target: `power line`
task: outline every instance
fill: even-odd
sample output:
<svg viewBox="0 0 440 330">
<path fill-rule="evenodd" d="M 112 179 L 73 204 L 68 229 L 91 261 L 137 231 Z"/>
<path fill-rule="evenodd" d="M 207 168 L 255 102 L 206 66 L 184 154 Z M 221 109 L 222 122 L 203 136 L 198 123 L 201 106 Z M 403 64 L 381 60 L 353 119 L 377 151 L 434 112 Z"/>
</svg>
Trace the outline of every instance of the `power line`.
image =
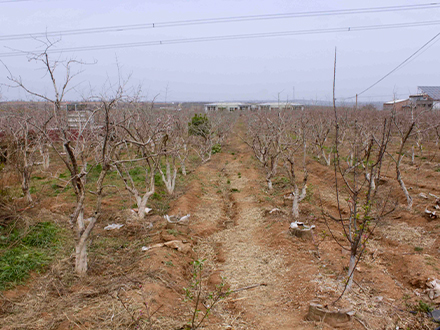
<svg viewBox="0 0 440 330">
<path fill-rule="evenodd" d="M 27 2 L 34 1 L 43 1 L 41 0 L 2 0 L 1 2 L 0 0 L 0 4 L 13 3 Z"/>
<path fill-rule="evenodd" d="M 133 30 L 174 27 L 194 25 L 213 24 L 252 21 L 282 19 L 327 16 L 342 15 L 364 14 L 371 13 L 392 12 L 413 10 L 432 9 L 440 7 L 440 2 L 430 3 L 414 5 L 391 6 L 381 7 L 373 7 L 354 9 L 331 10 L 325 11 L 317 11 L 290 13 L 240 16 L 185 20 L 162 22 L 155 22 L 142 24 L 120 25 L 105 26 L 94 28 L 90 28 L 76 29 L 31 33 L 13 34 L 0 36 L 0 40 L 15 40 L 44 37 L 75 35 L 112 32 L 119 32 Z M 21 1 L 31 1 L 29 0 L 18 0 Z"/>
<path fill-rule="evenodd" d="M 436 39 L 440 36 L 440 32 L 433 37 L 418 49 L 413 53 L 397 66 L 369 87 L 365 89 L 361 92 L 356 95 L 361 95 L 375 86 L 389 76 L 407 63 L 413 58 L 426 47 L 430 44 Z"/>
<path fill-rule="evenodd" d="M 109 44 L 90 46 L 81 46 L 50 50 L 49 53 L 78 52 L 82 51 L 101 50 L 138 47 L 193 43 L 231 40 L 246 39 L 251 39 L 288 36 L 300 35 L 323 34 L 331 33 L 352 32 L 378 30 L 404 28 L 425 26 L 438 25 L 440 24 L 440 20 L 435 21 L 429 21 L 405 23 L 387 24 L 363 26 L 318 29 L 276 32 L 247 34 L 229 35 L 205 37 L 201 37 L 161 40 L 157 41 L 137 42 L 129 43 Z M 35 51 L 14 51 L 10 52 L 0 53 L 0 57 L 11 57 L 22 56 L 31 54 L 35 54 Z"/>
</svg>

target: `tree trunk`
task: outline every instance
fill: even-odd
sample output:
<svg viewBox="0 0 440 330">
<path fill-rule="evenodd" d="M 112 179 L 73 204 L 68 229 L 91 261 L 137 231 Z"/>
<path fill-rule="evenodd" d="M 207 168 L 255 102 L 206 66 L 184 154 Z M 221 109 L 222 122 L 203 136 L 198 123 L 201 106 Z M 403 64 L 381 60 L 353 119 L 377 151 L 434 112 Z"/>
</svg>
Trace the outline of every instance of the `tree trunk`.
<svg viewBox="0 0 440 330">
<path fill-rule="evenodd" d="M 43 159 L 42 165 L 44 170 L 48 170 L 49 169 L 50 161 L 50 156 L 49 149 L 47 145 L 44 145 L 44 146 L 40 148 L 40 153 Z"/>
<path fill-rule="evenodd" d="M 356 254 L 353 254 L 353 252 L 351 252 L 349 264 L 348 275 L 347 290 L 348 292 L 351 288 L 353 283 L 354 275 L 354 270 L 356 263 Z"/>
<path fill-rule="evenodd" d="M 173 160 L 173 164 L 174 170 L 173 168 L 173 172 L 171 175 L 171 167 L 169 162 L 167 159 L 166 164 L 166 171 L 165 175 L 159 166 L 159 170 L 161 174 L 162 179 L 165 184 L 168 194 L 172 195 L 174 191 L 175 185 L 175 181 L 177 174 L 177 168 L 174 164 L 175 160 Z"/>
<path fill-rule="evenodd" d="M 414 146 L 412 146 L 411 155 L 411 165 L 414 165 L 415 161 L 415 150 Z"/>
<path fill-rule="evenodd" d="M 87 271 L 87 266 L 88 262 L 87 257 L 87 246 L 86 242 L 81 243 L 79 241 L 76 245 L 75 250 L 76 251 L 75 256 L 76 260 L 75 261 L 75 270 L 77 274 L 84 275 Z"/>
<path fill-rule="evenodd" d="M 146 206 L 150 196 L 154 193 L 154 189 L 151 191 L 150 191 L 147 193 L 141 198 L 140 196 L 136 196 L 136 198 L 138 209 L 138 216 L 139 220 L 143 220 L 144 219 L 146 215 L 146 210 L 145 212 Z"/>
<path fill-rule="evenodd" d="M 268 189 L 271 190 L 273 189 L 273 185 L 270 177 L 267 177 L 266 180 L 268 185 Z"/>
<path fill-rule="evenodd" d="M 23 173 L 22 182 L 22 189 L 24 196 L 26 199 L 28 203 L 32 203 L 33 201 L 32 197 L 30 193 L 29 182 L 28 175 L 25 173 Z"/>
<path fill-rule="evenodd" d="M 401 173 L 399 167 L 396 167 L 397 176 L 397 180 L 399 183 L 404 193 L 407 200 L 407 207 L 409 211 L 410 209 L 411 211 L 413 202 L 412 198 L 409 193 L 401 176 Z"/>
<path fill-rule="evenodd" d="M 293 187 L 294 193 L 292 205 L 292 215 L 294 219 L 298 219 L 299 217 L 299 205 L 302 200 L 307 196 L 307 186 L 306 181 L 307 183 L 307 178 L 306 179 L 305 177 L 304 184 L 301 190 L 301 194 L 299 194 L 299 188 L 297 184 L 295 183 Z"/>
<path fill-rule="evenodd" d="M 327 166 L 330 166 L 331 164 L 331 153 L 329 153 L 328 157 L 326 157 L 324 148 L 322 151 L 322 155 L 325 161 Z"/>
<path fill-rule="evenodd" d="M 83 275 L 87 272 L 88 266 L 87 249 L 87 245 L 89 240 L 90 234 L 96 223 L 99 213 L 94 216 L 90 218 L 90 222 L 84 230 L 78 232 L 78 238 L 75 247 L 75 272 L 79 274 L 79 275 Z"/>
<path fill-rule="evenodd" d="M 374 191 L 376 189 L 375 180 L 375 176 L 373 175 L 372 179 L 370 173 L 366 173 L 365 176 L 370 185 L 372 190 Z"/>
<path fill-rule="evenodd" d="M 292 215 L 295 220 L 299 218 L 299 204 L 297 195 L 295 194 L 294 198 L 293 196 L 292 211 Z"/>
<path fill-rule="evenodd" d="M 181 167 L 182 175 L 185 176 L 187 175 L 185 161 L 182 161 L 181 163 Z"/>
<path fill-rule="evenodd" d="M 188 156 L 188 151 L 187 146 L 185 143 L 183 146 L 183 155 L 181 154 L 179 154 L 179 156 L 181 163 L 181 167 L 182 175 L 185 176 L 187 175 L 186 168 L 186 160 Z"/>
</svg>

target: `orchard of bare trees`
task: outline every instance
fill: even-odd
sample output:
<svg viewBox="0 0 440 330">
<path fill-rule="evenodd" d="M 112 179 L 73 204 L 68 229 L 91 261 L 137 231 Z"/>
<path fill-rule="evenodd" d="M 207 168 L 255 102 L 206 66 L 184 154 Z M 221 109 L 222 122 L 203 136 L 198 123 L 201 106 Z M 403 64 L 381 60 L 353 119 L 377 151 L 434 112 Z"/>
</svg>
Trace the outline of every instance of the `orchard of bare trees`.
<svg viewBox="0 0 440 330">
<path fill-rule="evenodd" d="M 384 218 L 398 208 L 412 209 L 412 201 L 414 197 L 408 188 L 404 172 L 413 171 L 417 172 L 420 168 L 430 167 L 433 160 L 438 160 L 439 142 L 440 113 L 433 109 L 397 111 L 380 111 L 368 109 L 338 108 L 313 108 L 302 111 L 263 111 L 248 113 L 246 117 L 248 129 L 244 139 L 263 169 L 268 192 L 273 189 L 273 181 L 275 177 L 283 177 L 289 184 L 289 189 L 284 197 L 291 203 L 291 215 L 293 221 L 304 221 L 304 217 L 300 216 L 301 202 L 306 198 L 309 168 L 313 162 L 333 168 L 334 173 L 333 180 L 327 184 L 334 189 L 337 209 L 327 209 L 325 200 L 321 200 L 321 215 L 326 221 L 328 230 L 338 244 L 350 253 L 346 289 L 351 288 L 355 269 L 375 229 Z M 334 231 L 343 232 L 345 244 L 335 237 Z"/>
<path fill-rule="evenodd" d="M 52 60 L 47 52 L 49 45 L 45 52 L 31 55 L 30 60 L 37 62 L 44 71 L 53 89 L 48 95 L 36 92 L 27 86 L 26 80 L 8 71 L 9 88 L 21 88 L 36 101 L 23 104 L 9 104 L 3 107 L 0 116 L 2 198 L 0 206 L 3 213 L 12 212 L 14 216 L 4 216 L 0 224 L 7 242 L 14 234 L 18 222 L 27 223 L 21 215 L 30 210 L 52 209 L 47 203 L 61 204 L 64 224 L 71 232 L 70 249 L 72 265 L 67 268 L 84 278 L 99 268 L 99 262 L 90 263 L 90 249 L 99 238 L 93 229 L 120 217 L 129 217 L 134 229 L 128 235 L 142 231 L 142 237 L 135 247 L 137 252 L 170 245 L 195 260 L 195 252 L 188 248 L 188 241 L 196 242 L 201 238 L 178 221 L 183 218 L 187 223 L 190 215 L 175 213 L 176 221 L 170 221 L 169 205 L 157 207 L 153 212 L 157 217 L 154 225 L 148 213 L 165 199 L 174 202 L 184 194 L 188 205 L 215 200 L 227 217 L 232 218 L 237 200 L 232 193 L 242 193 L 240 189 L 232 186 L 226 169 L 229 161 L 237 161 L 234 150 L 221 168 L 217 154 L 235 138 L 252 157 L 253 164 L 237 165 L 244 170 L 252 165 L 260 176 L 255 182 L 248 180 L 245 185 L 254 185 L 251 195 L 239 198 L 253 198 L 259 194 L 274 205 L 288 204 L 288 222 L 282 223 L 285 229 L 290 228 L 288 239 L 302 246 L 308 244 L 292 235 L 297 231 L 308 231 L 319 259 L 320 243 L 332 241 L 348 255 L 336 302 L 357 283 L 355 274 L 378 228 L 397 211 L 412 215 L 421 214 L 431 221 L 436 219 L 440 201 L 435 191 L 426 191 L 438 201 L 430 208 L 414 207 L 415 187 L 422 180 L 425 187 L 435 187 L 426 171 L 439 172 L 440 114 L 437 110 L 412 108 L 405 110 L 379 111 L 368 108 L 336 107 L 310 107 L 303 110 L 263 110 L 230 112 L 222 111 L 204 113 L 196 109 L 166 110 L 156 107 L 154 101 L 144 101 L 140 87 L 134 88 L 120 73 L 116 82 L 105 82 L 99 92 L 91 90 L 81 103 L 85 109 L 70 110 L 66 97 L 77 74 L 81 72 L 81 62 Z M 148 276 L 165 283 L 175 293 L 180 291 L 163 277 L 163 273 L 147 271 Z M 140 322 L 120 296 L 121 284 L 115 296 L 135 324 Z M 161 267 L 175 267 L 168 253 L 160 263 Z M 201 296 L 203 276 L 198 273 L 194 275 Z M 117 241 L 110 254 L 131 243 Z M 231 293 L 219 290 L 216 294 L 216 303 Z M 201 236 L 223 228 L 218 224 L 202 232 Z M 153 231 L 164 215 L 166 220 L 164 229 Z M 214 186 L 215 194 L 204 200 L 201 196 Z M 285 212 L 276 206 L 268 213 L 281 214 Z M 325 181 L 316 180 L 324 173 L 332 173 Z M 16 270 L 8 264 L 3 268 L 12 274 Z M 19 240 L 11 238 L 11 252 Z M 319 213 L 312 214 L 311 207 L 319 208 Z M 199 189 L 194 188 L 196 180 L 201 181 Z M 204 259 L 197 264 L 201 273 Z M 129 212 L 114 209 L 115 204 Z M 222 278 L 217 288 L 223 288 L 224 283 Z M 220 223 L 225 215 L 213 220 Z M 37 183 L 44 178 L 46 186 Z M 148 303 L 142 305 L 150 312 Z M 204 170 L 199 178 L 199 167 Z M 182 273 L 188 275 L 188 266 Z"/>
</svg>

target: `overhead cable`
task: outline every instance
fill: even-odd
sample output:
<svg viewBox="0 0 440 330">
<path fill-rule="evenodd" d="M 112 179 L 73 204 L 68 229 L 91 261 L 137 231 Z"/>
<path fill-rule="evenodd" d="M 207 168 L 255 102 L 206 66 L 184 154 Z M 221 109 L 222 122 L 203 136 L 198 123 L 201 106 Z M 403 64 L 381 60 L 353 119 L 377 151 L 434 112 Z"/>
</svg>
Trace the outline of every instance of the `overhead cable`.
<svg viewBox="0 0 440 330">
<path fill-rule="evenodd" d="M 125 43 L 70 47 L 55 49 L 50 49 L 47 53 L 56 53 L 73 52 L 115 49 L 152 46 L 193 43 L 221 41 L 229 40 L 250 39 L 277 37 L 300 35 L 306 35 L 349 32 L 353 32 L 377 30 L 405 28 L 427 26 L 440 25 L 440 20 L 434 21 L 426 21 L 418 22 L 374 25 L 334 28 L 314 29 L 260 33 L 228 35 L 205 37 L 184 38 L 176 39 L 169 39 L 152 41 Z M 15 51 L 0 53 L 0 57 L 9 57 L 24 56 L 37 53 L 34 51 L 27 50 L 23 51 Z"/>
<path fill-rule="evenodd" d="M 194 25 L 213 24 L 239 22 L 282 19 L 312 17 L 327 16 L 360 14 L 403 11 L 440 8 L 440 2 L 422 4 L 378 7 L 372 7 L 352 9 L 301 12 L 257 15 L 236 16 L 213 18 L 207 18 L 187 20 L 168 21 L 126 25 L 114 25 L 91 28 L 73 29 L 53 31 L 36 32 L 22 33 L 18 34 L 0 35 L 0 40 L 15 40 L 35 38 L 64 36 L 114 32 L 118 32 L 134 30 L 187 26 Z M 20 0 L 23 1 L 30 1 L 28 0 Z"/>
</svg>

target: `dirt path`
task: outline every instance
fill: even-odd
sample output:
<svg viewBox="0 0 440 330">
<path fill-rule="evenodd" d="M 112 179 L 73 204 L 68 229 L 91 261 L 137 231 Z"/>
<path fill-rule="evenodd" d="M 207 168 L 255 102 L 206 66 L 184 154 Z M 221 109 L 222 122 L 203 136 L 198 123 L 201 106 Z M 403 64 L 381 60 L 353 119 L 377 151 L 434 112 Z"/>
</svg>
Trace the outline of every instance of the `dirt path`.
<svg viewBox="0 0 440 330">
<path fill-rule="evenodd" d="M 264 218 L 264 193 L 261 185 L 263 177 L 251 157 L 250 151 L 237 135 L 233 135 L 229 145 L 223 151 L 222 162 L 217 162 L 211 166 L 211 170 L 205 179 L 209 182 L 217 182 L 217 187 L 223 187 L 223 203 L 218 189 L 215 193 L 218 197 L 213 196 L 215 185 L 206 190 L 202 198 L 206 202 L 196 214 L 200 218 L 206 218 L 206 212 L 212 213 L 211 222 L 219 218 L 219 209 L 222 204 L 223 214 L 217 224 L 225 227 L 200 242 L 199 247 L 211 268 L 223 277 L 233 290 L 257 284 L 263 286 L 233 294 L 221 307 L 223 318 L 221 326 L 212 324 L 209 329 L 225 328 L 238 329 L 313 329 L 313 326 L 303 321 L 304 311 L 299 311 L 295 296 L 302 294 L 299 289 L 292 291 L 292 279 L 299 278 L 310 269 L 305 263 L 301 269 L 289 261 L 289 252 L 286 246 L 281 244 L 276 247 L 270 247 L 270 238 L 265 236 L 265 229 L 268 225 Z M 212 171 L 215 167 L 219 171 Z"/>
</svg>

